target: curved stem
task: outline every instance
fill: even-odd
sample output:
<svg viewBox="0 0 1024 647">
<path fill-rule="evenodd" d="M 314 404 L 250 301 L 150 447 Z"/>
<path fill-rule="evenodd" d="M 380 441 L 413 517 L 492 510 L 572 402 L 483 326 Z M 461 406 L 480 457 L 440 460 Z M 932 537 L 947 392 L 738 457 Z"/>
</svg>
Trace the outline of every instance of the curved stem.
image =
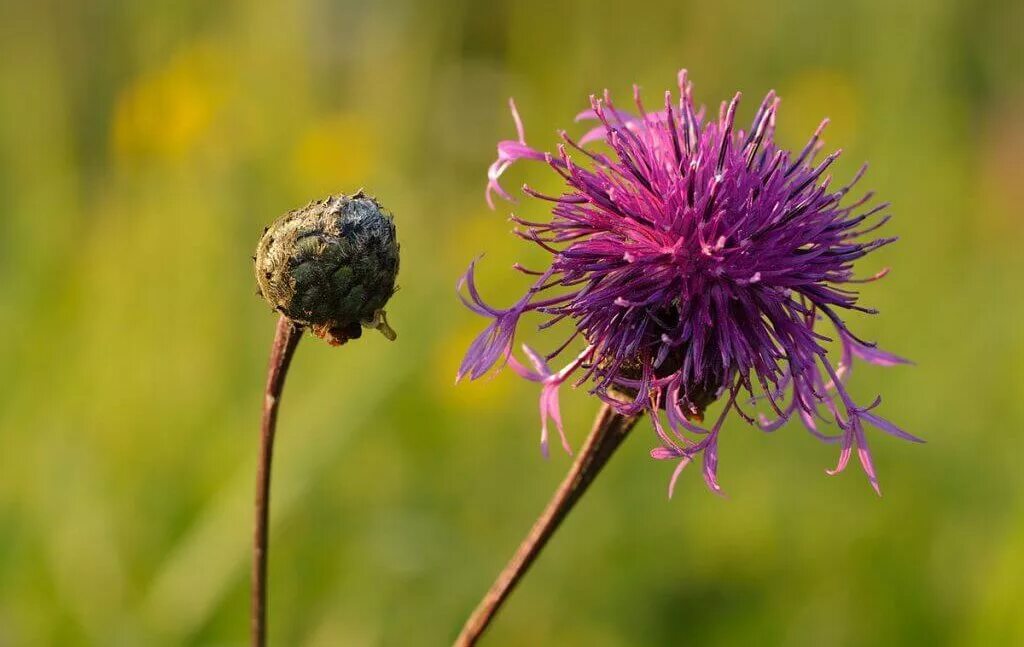
<svg viewBox="0 0 1024 647">
<path fill-rule="evenodd" d="M 251 599 L 251 647 L 264 647 L 266 643 L 266 608 L 268 533 L 271 464 L 276 423 L 280 400 L 288 368 L 302 334 L 302 327 L 282 315 L 278 321 L 270 356 L 263 406 L 255 502 L 255 524 L 253 542 L 252 586 Z"/>
<path fill-rule="evenodd" d="M 627 417 L 616 413 L 609 404 L 604 404 L 596 419 L 592 430 L 578 456 L 544 511 L 534 524 L 528 534 L 467 621 L 455 642 L 455 647 L 470 647 L 476 644 L 516 585 L 525 574 L 546 544 L 628 434 L 638 420 L 637 416 Z"/>
</svg>

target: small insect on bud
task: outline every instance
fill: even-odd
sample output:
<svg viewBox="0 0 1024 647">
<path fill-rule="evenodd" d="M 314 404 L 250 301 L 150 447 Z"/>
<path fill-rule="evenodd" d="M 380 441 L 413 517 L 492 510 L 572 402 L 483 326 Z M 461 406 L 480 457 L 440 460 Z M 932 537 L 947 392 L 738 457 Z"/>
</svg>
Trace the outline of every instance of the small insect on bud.
<svg viewBox="0 0 1024 647">
<path fill-rule="evenodd" d="M 391 341 L 397 336 L 387 322 L 383 308 L 394 292 L 399 262 L 399 250 L 392 216 L 373 198 L 360 191 L 353 196 L 339 195 L 317 201 L 279 217 L 264 233 L 258 245 L 255 258 L 255 272 L 261 295 L 272 307 L 297 323 L 309 326 L 314 333 L 336 346 L 360 337 L 362 327 L 375 328 Z"/>
</svg>

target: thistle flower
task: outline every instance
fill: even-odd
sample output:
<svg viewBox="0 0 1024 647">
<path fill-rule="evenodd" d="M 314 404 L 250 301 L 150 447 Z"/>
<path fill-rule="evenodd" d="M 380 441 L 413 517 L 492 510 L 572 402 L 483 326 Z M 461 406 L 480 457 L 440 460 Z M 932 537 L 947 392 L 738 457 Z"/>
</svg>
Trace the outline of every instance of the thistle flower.
<svg viewBox="0 0 1024 647">
<path fill-rule="evenodd" d="M 459 293 L 468 308 L 492 322 L 470 345 L 457 376 L 477 379 L 504 362 L 524 378 L 541 384 L 542 448 L 547 450 L 549 418 L 554 423 L 568 452 L 558 408 L 558 390 L 562 384 L 584 385 L 623 415 L 649 414 L 660 443 L 650 456 L 679 462 L 668 487 L 670 496 L 681 469 L 700 456 L 707 486 L 717 492 L 718 439 L 729 412 L 768 432 L 797 416 L 814 437 L 840 446 L 838 463 L 828 474 L 843 472 L 854 450 L 873 488 L 880 490 L 865 431 L 867 425 L 903 439 L 922 442 L 875 413 L 879 398 L 866 407 L 855 403 L 843 382 L 856 359 L 884 367 L 907 362 L 858 337 L 843 320 L 844 311 L 877 312 L 860 305 L 853 285 L 882 278 L 886 271 L 864 279 L 855 278 L 854 262 L 896 238 L 873 236 L 888 219 L 885 203 L 869 207 L 873 194 L 847 199 L 867 167 L 863 167 L 847 185 L 834 190 L 827 172 L 841 151 L 817 161 L 825 120 L 795 156 L 772 141 L 779 99 L 771 91 L 760 104 L 748 131 L 734 126 L 740 95 L 721 105 L 716 121 L 695 108 L 685 70 L 678 77 L 678 98 L 666 91 L 663 110 L 647 112 L 634 86 L 636 115 L 615 108 L 607 91 L 576 119 L 598 123 L 576 141 L 563 132 L 556 153 L 543 152 L 529 145 L 514 102 L 509 102 L 519 138 L 498 143 L 498 159 L 489 167 L 486 199 L 493 209 L 493 194 L 512 201 L 498 180 L 516 160 L 543 162 L 565 182 L 561 195 L 547 196 L 524 185 L 525 195 L 552 204 L 550 221 L 537 223 L 512 216 L 517 235 L 551 253 L 551 264 L 541 272 L 514 266 L 536 279 L 523 297 L 509 308 L 493 308 L 482 299 L 474 279 L 474 261 L 458 284 Z M 568 319 L 573 327 L 565 342 L 545 355 L 523 346 L 530 368 L 511 355 L 520 318 L 529 313 L 543 316 L 542 329 Z M 725 404 L 712 425 L 703 425 L 705 409 L 720 398 Z M 558 371 L 548 365 L 565 354 L 573 357 Z M 835 434 L 821 430 L 822 422 L 836 425 Z M 825 345 L 838 341 L 838 359 Z"/>
</svg>

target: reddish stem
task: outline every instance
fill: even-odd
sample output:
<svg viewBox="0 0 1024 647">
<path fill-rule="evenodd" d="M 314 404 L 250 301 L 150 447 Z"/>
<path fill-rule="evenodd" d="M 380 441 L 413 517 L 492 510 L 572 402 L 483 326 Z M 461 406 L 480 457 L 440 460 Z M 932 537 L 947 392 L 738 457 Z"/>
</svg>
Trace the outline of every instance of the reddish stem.
<svg viewBox="0 0 1024 647">
<path fill-rule="evenodd" d="M 637 416 L 627 417 L 616 413 L 609 404 L 604 404 L 598 414 L 591 432 L 564 480 L 515 553 L 467 621 L 455 642 L 455 647 L 470 647 L 476 644 L 519 581 L 523 577 L 546 544 L 631 430 L 637 421 Z"/>
<path fill-rule="evenodd" d="M 253 543 L 252 587 L 251 600 L 251 647 L 266 647 L 267 558 L 271 463 L 278 410 L 285 380 L 290 363 L 302 334 L 302 327 L 282 315 L 278 321 L 270 356 L 263 406 L 255 504 L 255 525 Z"/>
</svg>

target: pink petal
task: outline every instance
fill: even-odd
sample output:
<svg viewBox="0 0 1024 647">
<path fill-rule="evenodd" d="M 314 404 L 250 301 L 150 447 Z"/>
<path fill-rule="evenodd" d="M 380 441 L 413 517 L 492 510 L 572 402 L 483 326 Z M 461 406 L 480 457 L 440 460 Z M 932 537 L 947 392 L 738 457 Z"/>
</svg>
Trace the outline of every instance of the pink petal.
<svg viewBox="0 0 1024 647">
<path fill-rule="evenodd" d="M 683 457 L 675 469 L 670 479 L 668 490 L 668 495 L 670 499 L 674 496 L 674 491 L 678 477 L 691 460 L 690 457 Z"/>
<path fill-rule="evenodd" d="M 889 421 L 866 411 L 859 412 L 860 417 L 882 431 L 891 435 L 911 442 L 920 443 L 925 443 L 925 440 L 921 438 L 904 431 Z"/>
</svg>

